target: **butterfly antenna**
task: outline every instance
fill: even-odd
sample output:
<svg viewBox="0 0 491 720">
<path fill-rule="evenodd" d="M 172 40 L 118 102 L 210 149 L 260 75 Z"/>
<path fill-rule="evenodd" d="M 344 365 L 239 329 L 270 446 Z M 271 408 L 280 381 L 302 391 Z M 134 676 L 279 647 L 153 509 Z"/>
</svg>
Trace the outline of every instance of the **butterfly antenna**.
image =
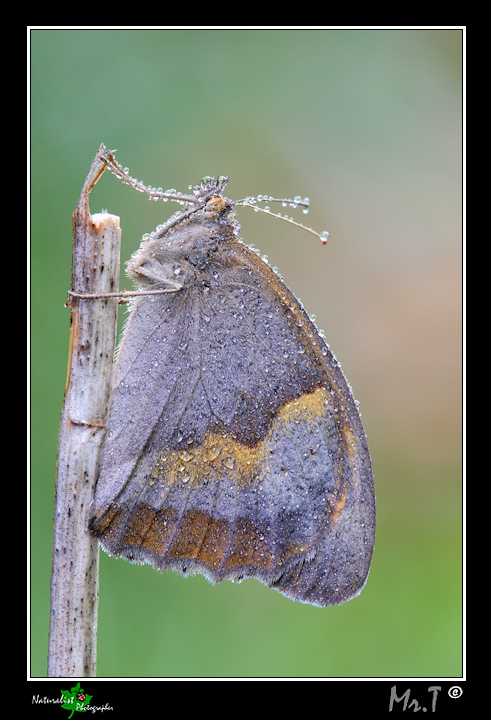
<svg viewBox="0 0 491 720">
<path fill-rule="evenodd" d="M 312 228 L 296 221 L 292 218 L 284 214 L 272 212 L 268 204 L 264 208 L 256 203 L 261 202 L 279 202 L 285 207 L 289 206 L 293 208 L 302 207 L 304 214 L 308 213 L 310 201 L 309 198 L 302 198 L 296 195 L 293 199 L 283 198 L 276 198 L 266 195 L 250 196 L 233 204 L 251 208 L 256 212 L 260 211 L 266 214 L 294 225 L 314 235 L 320 239 L 323 244 L 326 244 L 329 236 L 328 231 L 317 232 Z"/>
</svg>

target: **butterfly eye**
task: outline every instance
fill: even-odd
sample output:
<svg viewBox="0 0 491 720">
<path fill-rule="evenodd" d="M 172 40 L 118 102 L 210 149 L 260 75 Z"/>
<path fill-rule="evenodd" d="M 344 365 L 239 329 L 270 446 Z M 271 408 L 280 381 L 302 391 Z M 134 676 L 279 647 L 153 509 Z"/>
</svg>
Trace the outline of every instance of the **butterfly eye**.
<svg viewBox="0 0 491 720">
<path fill-rule="evenodd" d="M 223 210 L 226 206 L 227 204 L 226 202 L 223 198 L 217 197 L 209 200 L 208 200 L 206 204 L 208 208 L 214 211 L 219 211 Z"/>
</svg>

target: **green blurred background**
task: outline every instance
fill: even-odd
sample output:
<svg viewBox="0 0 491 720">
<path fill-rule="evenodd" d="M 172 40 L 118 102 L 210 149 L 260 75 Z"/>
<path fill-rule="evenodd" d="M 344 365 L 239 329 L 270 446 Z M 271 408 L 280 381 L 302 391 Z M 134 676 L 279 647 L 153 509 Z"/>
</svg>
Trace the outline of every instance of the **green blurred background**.
<svg viewBox="0 0 491 720">
<path fill-rule="evenodd" d="M 117 159 L 147 184 L 184 191 L 204 175 L 230 174 L 227 195 L 236 199 L 255 193 L 311 197 L 311 214 L 295 218 L 331 234 L 327 246 L 293 226 L 245 209 L 239 210 L 243 238 L 265 252 L 326 334 L 360 402 L 375 472 L 378 512 L 377 542 L 369 581 L 360 597 L 340 607 L 320 609 L 293 602 L 253 580 L 213 587 L 200 577 L 189 579 L 101 556 L 98 676 L 389 677 L 454 677 L 462 674 L 461 436 L 462 32 L 458 30 L 243 29 L 39 30 L 31 31 L 31 343 L 31 561 L 31 674 L 46 675 L 53 503 L 57 436 L 67 365 L 69 310 L 64 307 L 71 268 L 71 216 L 88 169 L 100 143 L 118 150 Z M 106 173 L 91 194 L 91 212 L 103 209 L 120 216 L 123 230 L 122 266 L 147 233 L 178 207 L 151 202 Z"/>
</svg>

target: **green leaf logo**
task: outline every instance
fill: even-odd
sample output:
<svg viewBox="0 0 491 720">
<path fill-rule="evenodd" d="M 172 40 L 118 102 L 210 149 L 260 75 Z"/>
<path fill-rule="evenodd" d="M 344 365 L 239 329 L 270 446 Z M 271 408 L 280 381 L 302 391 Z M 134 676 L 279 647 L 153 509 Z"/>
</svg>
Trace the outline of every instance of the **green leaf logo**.
<svg viewBox="0 0 491 720">
<path fill-rule="evenodd" d="M 86 694 L 80 686 L 80 682 L 78 682 L 76 686 L 72 687 L 70 691 L 65 690 L 61 690 L 63 702 L 61 706 L 64 709 L 70 711 L 69 720 L 72 718 L 74 712 L 85 712 L 93 696 Z"/>
</svg>

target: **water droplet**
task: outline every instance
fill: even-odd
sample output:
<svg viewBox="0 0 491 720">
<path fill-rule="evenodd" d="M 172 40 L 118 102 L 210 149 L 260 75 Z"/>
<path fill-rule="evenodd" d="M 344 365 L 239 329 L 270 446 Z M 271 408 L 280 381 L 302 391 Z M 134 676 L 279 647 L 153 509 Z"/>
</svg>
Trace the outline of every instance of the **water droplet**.
<svg viewBox="0 0 491 720">
<path fill-rule="evenodd" d="M 188 451 L 181 451 L 180 453 L 180 457 L 184 462 L 188 462 L 194 458 L 194 454 Z M 182 465 L 181 467 L 183 469 L 184 469 Z"/>
<path fill-rule="evenodd" d="M 216 459 L 220 453 L 220 449 L 216 447 L 211 447 L 209 450 L 209 459 L 212 461 Z"/>
</svg>

